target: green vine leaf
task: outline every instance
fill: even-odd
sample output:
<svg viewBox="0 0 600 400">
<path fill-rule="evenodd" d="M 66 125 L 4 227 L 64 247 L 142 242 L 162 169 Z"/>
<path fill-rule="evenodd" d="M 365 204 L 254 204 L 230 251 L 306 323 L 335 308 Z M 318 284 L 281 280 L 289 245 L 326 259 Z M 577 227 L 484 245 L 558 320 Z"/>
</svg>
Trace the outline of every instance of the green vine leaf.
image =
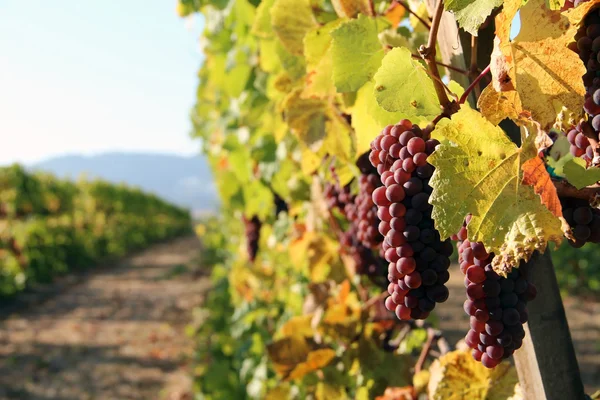
<svg viewBox="0 0 600 400">
<path fill-rule="evenodd" d="M 442 143 L 431 156 L 428 161 L 437 168 L 429 184 L 434 188 L 429 202 L 433 205 L 433 217 L 442 237 L 449 237 L 459 230 L 467 214 L 473 214 L 469 226 L 469 240 L 483 242 L 489 252 L 497 253 L 493 263 L 497 272 L 505 274 L 522 259 L 527 260 L 535 250 L 543 251 L 549 241 L 561 242 L 563 233 L 561 221 L 543 205 L 531 186 L 522 184 L 523 173 L 522 164 L 536 156 L 535 138 L 538 132 L 531 132 L 523 141 L 523 146 L 519 149 L 501 129 L 492 124 L 476 111 L 463 107 L 458 113 L 454 114 L 451 121 L 435 131 L 452 143 Z"/>
<path fill-rule="evenodd" d="M 580 158 L 570 158 L 564 165 L 562 170 L 567 180 L 578 189 L 581 189 L 587 186 L 597 183 L 600 179 L 600 168 L 592 168 L 586 169 L 586 162 Z"/>
<path fill-rule="evenodd" d="M 379 67 L 384 56 L 384 49 L 378 38 L 379 32 L 390 25 L 384 20 L 367 17 L 361 14 L 357 19 L 353 19 L 344 23 L 331 33 L 333 39 L 332 46 L 333 68 L 333 80 L 338 92 L 343 93 L 356 91 L 366 82 L 371 79 Z"/>
<path fill-rule="evenodd" d="M 408 117 L 421 116 L 435 116 L 441 111 L 433 82 L 419 61 L 413 60 L 411 52 L 406 48 L 395 48 L 387 53 L 374 77 L 375 81 L 375 96 L 379 105 L 385 110 L 391 112 L 401 112 Z"/>
<path fill-rule="evenodd" d="M 304 37 L 310 30 L 318 25 L 308 0 L 276 0 L 270 10 L 273 29 L 280 40 L 289 52 L 295 55 L 302 55 L 304 47 L 303 41 Z"/>
<path fill-rule="evenodd" d="M 479 27 L 487 18 L 491 13 L 493 9 L 502 5 L 503 0 L 447 0 L 445 3 L 445 9 L 454 13 L 456 20 L 463 29 L 475 36 L 477 36 Z"/>
</svg>

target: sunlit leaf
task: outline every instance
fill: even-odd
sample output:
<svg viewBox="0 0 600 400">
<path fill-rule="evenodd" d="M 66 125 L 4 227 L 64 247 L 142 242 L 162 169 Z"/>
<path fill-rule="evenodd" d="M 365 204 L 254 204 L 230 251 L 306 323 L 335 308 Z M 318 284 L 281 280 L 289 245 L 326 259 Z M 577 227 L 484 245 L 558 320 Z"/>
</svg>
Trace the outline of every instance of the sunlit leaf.
<svg viewBox="0 0 600 400">
<path fill-rule="evenodd" d="M 508 362 L 503 362 L 493 369 L 486 368 L 479 362 L 475 361 L 470 353 L 466 351 L 456 350 L 441 357 L 433 363 L 429 370 L 431 374 L 428 389 L 429 398 L 433 400 L 453 400 L 468 399 L 497 400 L 506 399 L 513 394 L 518 378 L 515 368 Z"/>
<path fill-rule="evenodd" d="M 468 227 L 470 241 L 482 241 L 489 252 L 497 253 L 494 259 L 495 266 L 502 273 L 507 272 L 501 269 L 517 266 L 521 259 L 528 259 L 535 250 L 543 251 L 550 240 L 559 243 L 562 239 L 561 221 L 543 205 L 531 186 L 522 184 L 522 164 L 538 154 L 534 143 L 538 132 L 531 129 L 521 148 L 517 148 L 500 128 L 494 126 L 476 111 L 463 107 L 458 113 L 453 115 L 451 122 L 435 130 L 452 143 L 439 145 L 428 161 L 437 168 L 430 182 L 434 189 L 430 199 L 436 226 L 443 238 L 458 232 L 467 214 L 473 214 Z"/>
<path fill-rule="evenodd" d="M 333 79 L 338 92 L 352 92 L 357 90 L 374 75 L 379 67 L 384 56 L 384 50 L 378 38 L 378 34 L 386 25 L 382 20 L 359 15 L 358 18 L 345 22 L 331 33 L 333 39 L 332 46 L 333 68 Z"/>
<path fill-rule="evenodd" d="M 441 112 L 439 103 L 432 80 L 419 61 L 413 59 L 410 51 L 405 48 L 395 48 L 386 54 L 379 68 L 374 77 L 375 83 L 375 96 L 380 106 L 385 110 L 391 112 L 400 112 L 408 117 L 421 116 L 435 116 Z"/>
<path fill-rule="evenodd" d="M 572 158 L 563 165 L 563 172 L 569 183 L 576 187 L 577 189 L 581 189 L 587 186 L 597 183 L 600 179 L 600 168 L 593 167 L 586 169 L 586 162 L 580 158 Z"/>
<path fill-rule="evenodd" d="M 476 36 L 480 26 L 487 18 L 491 13 L 493 9 L 502 5 L 503 0 L 447 0 L 444 4 L 446 10 L 453 12 L 456 19 L 460 26 L 466 31 Z"/>
<path fill-rule="evenodd" d="M 290 53 L 297 55 L 302 55 L 304 47 L 303 42 L 304 36 L 313 28 L 318 25 L 313 13 L 310 4 L 308 0 L 275 0 L 273 5 L 270 10 L 273 29 L 281 41 Z"/>
</svg>

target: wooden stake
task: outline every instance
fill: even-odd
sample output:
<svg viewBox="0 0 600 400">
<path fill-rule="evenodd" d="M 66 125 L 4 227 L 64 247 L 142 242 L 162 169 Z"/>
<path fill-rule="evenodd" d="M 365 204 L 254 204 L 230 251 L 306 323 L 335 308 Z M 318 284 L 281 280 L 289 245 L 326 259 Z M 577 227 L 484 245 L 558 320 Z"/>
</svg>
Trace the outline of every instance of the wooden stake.
<svg viewBox="0 0 600 400">
<path fill-rule="evenodd" d="M 514 357 L 521 387 L 523 391 L 524 399 L 547 400 L 585 400 L 584 390 L 574 349 L 549 250 L 543 255 L 534 254 L 530 261 L 526 273 L 527 279 L 536 286 L 538 291 L 536 299 L 528 303 L 529 322 L 524 326 L 526 335 L 521 349 L 515 352 Z"/>
</svg>

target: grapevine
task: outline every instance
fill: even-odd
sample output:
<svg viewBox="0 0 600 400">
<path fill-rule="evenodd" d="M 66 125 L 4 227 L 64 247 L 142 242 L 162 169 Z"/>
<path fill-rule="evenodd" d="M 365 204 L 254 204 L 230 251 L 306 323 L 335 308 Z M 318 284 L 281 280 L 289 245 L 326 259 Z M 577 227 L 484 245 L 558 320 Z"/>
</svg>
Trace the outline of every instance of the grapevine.
<svg viewBox="0 0 600 400">
<path fill-rule="evenodd" d="M 600 10 L 596 1 L 477 2 L 437 1 L 431 3 L 335 1 L 330 3 L 284 0 L 221 3 L 179 0 L 180 15 L 203 11 L 210 21 L 203 40 L 206 62 L 199 75 L 198 101 L 191 117 L 214 171 L 230 231 L 248 235 L 247 248 L 236 246 L 226 264 L 234 312 L 233 327 L 245 312 L 264 317 L 257 304 L 270 306 L 269 321 L 253 322 L 253 328 L 235 327 L 234 332 L 252 332 L 254 342 L 236 350 L 265 346 L 248 369 L 276 380 L 261 385 L 254 380 L 240 383 L 240 388 L 261 387 L 251 397 L 285 398 L 296 392 L 301 397 L 380 398 L 449 398 L 462 390 L 454 368 L 468 368 L 470 376 L 483 376 L 482 393 L 492 393 L 496 374 L 509 377 L 513 367 L 506 360 L 514 355 L 520 380 L 564 385 L 555 391 L 571 398 L 583 398 L 577 367 L 558 379 L 547 365 L 533 371 L 523 369 L 523 360 L 542 360 L 548 350 L 532 352 L 531 343 L 540 344 L 538 305 L 561 293 L 540 283 L 542 271 L 553 270 L 543 254 L 567 240 L 575 248 L 600 242 L 599 182 L 600 82 Z M 468 353 L 439 343 L 427 324 L 450 295 L 447 285 L 452 273 L 463 277 L 467 296 L 464 308 L 471 320 L 464 330 Z M 418 359 L 407 363 L 408 378 L 400 383 L 379 375 L 390 368 L 380 366 L 403 351 Z M 571 342 L 553 337 L 560 329 L 546 333 L 561 343 L 566 364 L 575 365 Z M 285 199 L 287 212 L 272 211 L 272 199 Z M 567 327 L 559 309 L 550 318 L 557 327 Z M 503 397 L 520 398 L 512 380 Z M 457 242 L 459 265 L 452 267 L 453 240 Z M 259 230 L 261 235 L 260 263 L 247 263 L 256 257 Z M 518 14 L 523 24 L 515 38 L 511 33 Z M 524 385 L 523 398 L 536 398 L 536 393 Z M 429 372 L 436 378 L 421 385 L 418 381 Z M 384 382 L 381 387 L 365 386 L 366 382 Z M 413 348 L 412 335 L 422 335 Z"/>
</svg>

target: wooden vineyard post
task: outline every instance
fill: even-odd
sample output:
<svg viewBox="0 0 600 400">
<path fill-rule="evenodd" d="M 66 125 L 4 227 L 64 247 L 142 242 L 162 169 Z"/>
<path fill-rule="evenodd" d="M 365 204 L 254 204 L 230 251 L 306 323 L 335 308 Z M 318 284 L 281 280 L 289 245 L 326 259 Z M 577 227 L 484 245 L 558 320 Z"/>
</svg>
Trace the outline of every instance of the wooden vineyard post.
<svg viewBox="0 0 600 400">
<path fill-rule="evenodd" d="M 583 400 L 585 396 L 578 365 L 553 265 L 548 250 L 544 255 L 533 255 L 526 271 L 527 277 L 536 287 L 538 291 L 536 299 L 528 303 L 529 322 L 524 326 L 526 335 L 521 349 L 515 352 L 514 357 L 521 387 L 523 391 L 524 399 L 546 400 Z"/>
</svg>

